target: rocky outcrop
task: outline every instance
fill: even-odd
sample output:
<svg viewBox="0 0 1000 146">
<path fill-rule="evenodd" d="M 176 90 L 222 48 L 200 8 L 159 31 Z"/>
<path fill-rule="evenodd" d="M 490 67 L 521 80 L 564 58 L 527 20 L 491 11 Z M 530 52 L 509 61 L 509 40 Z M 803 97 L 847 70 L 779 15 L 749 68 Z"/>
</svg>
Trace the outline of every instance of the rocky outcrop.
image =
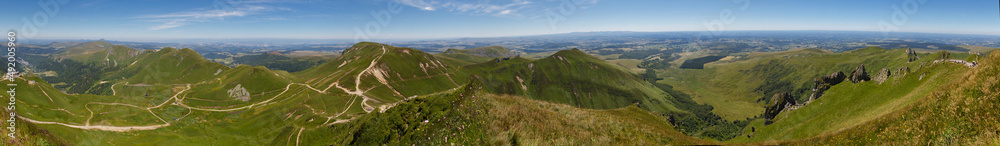
<svg viewBox="0 0 1000 146">
<path fill-rule="evenodd" d="M 814 86 L 812 90 L 814 92 L 809 96 L 809 101 L 816 99 L 817 99 L 828 89 L 832 86 L 841 83 L 848 77 L 842 72 L 839 71 L 832 74 L 824 76 L 814 79 Z"/>
<path fill-rule="evenodd" d="M 910 72 L 910 68 L 906 66 L 898 68 L 897 68 L 895 72 L 898 75 L 904 75 L 909 73 Z"/>
<path fill-rule="evenodd" d="M 881 84 L 888 79 L 891 75 L 891 73 L 889 69 L 883 68 L 876 74 L 876 76 L 872 79 L 880 84 Z"/>
<path fill-rule="evenodd" d="M 972 61 L 973 62 L 964 61 L 966 60 L 950 59 L 942 59 L 938 60 L 935 60 L 933 63 L 950 62 L 959 64 L 964 65 L 970 68 L 975 68 L 977 65 L 978 67 L 978 62 Z"/>
<path fill-rule="evenodd" d="M 842 72 L 840 71 L 833 73 L 832 74 L 820 77 L 820 81 L 824 82 L 822 83 L 827 83 L 833 85 L 838 84 L 848 77 Z"/>
<path fill-rule="evenodd" d="M 772 119 L 778 114 L 784 110 L 788 107 L 792 106 L 797 104 L 795 99 L 794 99 L 790 93 L 784 92 L 779 94 L 775 94 L 771 99 L 771 103 L 767 106 L 764 116 L 768 119 Z"/>
<path fill-rule="evenodd" d="M 910 48 L 906 48 L 906 52 L 905 50 L 908 60 L 908 62 L 917 61 L 915 60 L 919 59 L 919 55 L 918 57 L 915 51 L 914 51 Z"/>
<path fill-rule="evenodd" d="M 234 88 L 227 90 L 227 94 L 228 93 L 230 97 L 235 98 L 237 99 L 245 102 L 250 100 L 250 96 L 249 92 L 245 88 L 240 85 L 242 84 L 237 84 Z"/>
<path fill-rule="evenodd" d="M 848 79 L 853 83 L 857 83 L 871 80 L 870 76 L 866 73 L 866 71 L 864 67 L 864 65 L 861 65 L 851 72 L 851 74 Z"/>
</svg>

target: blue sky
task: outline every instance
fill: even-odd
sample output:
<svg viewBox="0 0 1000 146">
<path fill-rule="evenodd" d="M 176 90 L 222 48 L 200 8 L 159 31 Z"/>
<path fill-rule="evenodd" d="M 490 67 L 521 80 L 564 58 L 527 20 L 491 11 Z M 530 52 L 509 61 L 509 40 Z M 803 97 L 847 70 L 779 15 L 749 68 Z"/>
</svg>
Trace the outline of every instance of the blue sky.
<svg viewBox="0 0 1000 146">
<path fill-rule="evenodd" d="M 168 39 L 278 38 L 305 39 L 350 39 L 366 37 L 372 39 L 414 39 L 511 36 L 598 31 L 677 31 L 744 30 L 837 30 L 880 31 L 888 27 L 893 32 L 921 32 L 1000 35 L 1000 2 L 992 0 L 969 0 L 953 1 L 931 0 L 771 0 L 744 1 L 736 0 L 595 0 L 345 0 L 331 1 L 309 0 L 61 0 L 20 1 L 6 1 L 0 28 L 19 30 L 23 37 L 30 33 L 35 38 L 145 40 Z M 59 11 L 51 13 L 38 4 L 46 2 L 57 5 Z M 33 32 L 25 30 L 23 18 L 38 29 Z M 48 10 L 52 12 L 52 5 L 47 5 Z"/>
</svg>

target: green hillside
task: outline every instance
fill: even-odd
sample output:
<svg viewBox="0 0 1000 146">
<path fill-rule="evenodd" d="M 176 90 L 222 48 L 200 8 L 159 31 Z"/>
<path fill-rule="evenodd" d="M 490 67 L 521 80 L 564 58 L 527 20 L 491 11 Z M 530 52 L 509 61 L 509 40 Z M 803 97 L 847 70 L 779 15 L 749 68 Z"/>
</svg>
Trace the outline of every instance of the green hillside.
<svg viewBox="0 0 1000 146">
<path fill-rule="evenodd" d="M 648 67 L 647 74 L 639 75 L 576 49 L 559 51 L 536 61 L 519 57 L 498 57 L 476 63 L 442 54 L 433 55 L 418 50 L 362 41 L 332 60 L 298 72 L 291 73 L 262 66 L 241 65 L 232 67 L 207 60 L 191 49 L 166 48 L 141 52 L 117 65 L 101 64 L 100 58 L 52 60 L 45 66 L 69 70 L 71 65 L 97 69 L 101 74 L 91 75 L 85 80 L 60 80 L 59 84 L 83 85 L 89 82 L 84 94 L 68 94 L 41 77 L 28 74 L 0 84 L 18 84 L 16 103 L 21 137 L 13 145 L 157 145 L 167 143 L 182 143 L 194 145 L 451 145 L 659 145 L 719 144 L 720 140 L 730 144 L 819 144 L 972 145 L 996 144 L 997 123 L 995 111 L 999 52 L 983 56 L 942 52 L 911 55 L 903 49 L 888 50 L 875 47 L 837 53 L 814 49 L 764 53 L 750 53 L 704 64 L 704 69 L 681 69 L 669 64 L 659 69 Z M 881 81 L 847 82 L 833 85 L 819 98 L 808 100 L 816 79 L 836 71 L 849 72 L 864 64 L 869 75 Z M 788 92 L 803 105 L 791 105 L 772 119 L 757 118 L 772 95 Z M 971 67 L 938 59 L 979 62 L 978 67 Z M 879 69 L 891 70 L 891 75 L 879 78 Z M 90 42 L 79 46 L 101 47 L 102 42 Z M 111 63 L 120 57 L 105 55 Z M 112 47 L 103 51 L 121 54 Z"/>
<path fill-rule="evenodd" d="M 901 74 L 891 77 L 882 84 L 872 81 L 862 82 L 855 84 L 848 82 L 833 86 L 820 98 L 803 107 L 791 111 L 783 112 L 774 118 L 775 123 L 765 126 L 763 120 L 756 121 L 748 126 L 757 128 L 750 139 L 742 136 L 733 141 L 794 140 L 808 138 L 827 133 L 835 132 L 857 126 L 908 106 L 919 102 L 944 86 L 961 77 L 969 68 L 958 64 L 944 63 L 929 65 L 909 73 Z M 743 132 L 749 134 L 749 130 Z"/>
<path fill-rule="evenodd" d="M 812 138 L 799 140 L 794 143 L 845 145 L 863 143 L 882 143 L 895 145 L 1000 145 L 1000 138 L 996 135 L 1000 134 L 1000 121 L 995 117 L 1000 117 L 1000 113 L 995 110 L 1000 106 L 998 101 L 1000 86 L 998 78 L 1000 74 L 1000 52 L 994 51 L 981 61 L 979 66 L 962 73 L 956 73 L 958 77 L 949 79 L 949 83 L 945 84 L 925 97 L 921 98 L 911 106 L 905 106 L 900 109 L 873 120 L 858 124 L 859 126 L 841 131 Z"/>
<path fill-rule="evenodd" d="M 446 64 L 433 55 L 415 49 L 396 47 L 382 44 L 367 42 L 357 44 L 346 50 L 337 58 L 321 65 L 294 74 L 303 82 L 324 91 L 339 90 L 352 95 L 362 97 L 367 112 L 382 106 L 389 106 L 401 100 L 418 95 L 429 94 L 456 88 L 462 83 L 466 82 L 466 74 L 457 72 L 458 66 Z"/>
<path fill-rule="evenodd" d="M 215 79 L 202 82 L 203 84 L 192 85 L 186 96 L 190 96 L 180 101 L 186 104 L 195 107 L 203 108 L 218 107 L 237 107 L 249 105 L 263 101 L 275 96 L 289 84 L 291 79 L 287 74 L 280 74 L 276 71 L 272 71 L 260 66 L 254 67 L 242 65 L 235 68 L 220 72 Z M 246 91 L 247 95 L 235 95 L 229 91 L 236 92 L 242 92 L 238 90 Z"/>
<path fill-rule="evenodd" d="M 282 70 L 290 72 L 296 72 L 304 70 L 309 68 L 315 66 L 319 65 L 329 60 L 328 58 L 317 56 L 291 56 L 282 54 L 275 52 L 261 53 L 263 54 L 241 56 L 232 58 L 233 60 L 232 64 L 242 65 L 259 66 L 264 66 L 270 69 L 275 70 Z"/>
<path fill-rule="evenodd" d="M 691 95 L 697 102 L 709 104 L 716 108 L 713 112 L 729 120 L 740 120 L 757 116 L 764 111 L 764 106 L 775 93 L 790 92 L 800 103 L 806 101 L 812 92 L 813 79 L 839 71 L 849 73 L 857 67 L 863 65 L 872 74 L 883 68 L 895 71 L 900 68 L 907 67 L 913 69 L 918 68 L 922 63 L 935 59 L 931 54 L 918 54 L 922 59 L 910 63 L 904 49 L 896 49 L 888 50 L 876 47 L 871 47 L 840 53 L 833 53 L 816 49 L 807 49 L 781 52 L 761 53 L 751 53 L 740 59 L 723 62 L 716 62 L 705 64 L 705 69 L 668 69 L 659 75 L 665 79 L 657 82 L 672 85 L 678 90 Z"/>
<path fill-rule="evenodd" d="M 177 49 L 168 47 L 158 50 L 148 50 L 134 62 L 114 76 L 125 77 L 125 81 L 135 84 L 141 83 L 150 84 L 172 84 L 193 83 L 203 81 L 211 78 L 219 72 L 230 69 L 230 68 L 224 65 L 204 59 L 200 54 L 190 49 Z"/>
<path fill-rule="evenodd" d="M 37 72 L 52 72 L 56 75 L 43 77 L 50 82 L 57 83 L 57 87 L 71 93 L 94 93 L 94 88 L 98 88 L 107 75 L 126 67 L 144 54 L 140 51 L 122 46 L 114 45 L 104 41 L 94 41 L 72 46 L 53 54 L 39 54 L 39 56 L 49 56 L 47 57 L 31 57 L 32 66 L 29 66 Z"/>
<path fill-rule="evenodd" d="M 468 49 L 449 49 L 445 51 L 438 54 L 437 55 L 445 57 L 449 59 L 454 59 L 462 62 L 466 64 L 481 63 L 489 60 L 495 58 L 506 58 L 513 57 L 517 55 L 517 53 L 513 52 L 508 49 L 501 46 L 487 46 L 489 47 L 484 47 Z"/>
<path fill-rule="evenodd" d="M 476 75 L 487 91 L 500 94 L 522 95 L 534 99 L 572 105 L 577 107 L 603 109 L 619 108 L 636 104 L 645 109 L 661 113 L 684 112 L 674 106 L 672 97 L 644 80 L 637 75 L 631 74 L 619 67 L 608 63 L 575 49 L 560 51 L 548 57 L 532 61 L 518 57 L 507 60 L 497 59 L 483 63 L 467 66 L 467 70 Z"/>
<path fill-rule="evenodd" d="M 742 136 L 732 141 L 737 142 L 756 141 L 763 144 L 789 143 L 799 145 L 803 144 L 855 145 L 878 144 L 903 145 L 994 145 L 1000 143 L 996 136 L 999 124 L 995 117 L 1000 116 L 994 111 L 1000 102 L 996 102 L 997 92 L 997 76 L 1000 71 L 997 67 L 1000 53 L 993 52 L 988 57 L 976 60 L 981 62 L 975 69 L 952 63 L 942 63 L 930 64 L 911 73 L 890 78 L 888 82 L 893 84 L 881 84 L 866 82 L 856 84 L 846 83 L 833 86 L 824 97 L 798 109 L 782 113 L 774 124 L 764 126 L 763 122 L 758 121 L 750 125 L 759 127 L 749 140 Z"/>
<path fill-rule="evenodd" d="M 368 114 L 345 124 L 339 124 L 319 131 L 326 131 L 323 136 L 305 140 L 308 141 L 319 141 L 330 136 L 330 142 L 316 142 L 315 145 L 366 145 L 391 144 L 445 145 L 451 143 L 478 145 L 596 145 L 604 144 L 633 145 L 683 144 L 711 144 L 708 142 L 686 136 L 672 128 L 662 116 L 633 106 L 601 110 L 576 108 L 568 105 L 528 99 L 522 97 L 490 94 L 479 91 L 479 84 L 469 84 L 457 91 L 416 98 L 408 102 L 403 103 L 383 113 Z"/>
<path fill-rule="evenodd" d="M 69 47 L 54 55 L 52 57 L 60 60 L 65 59 L 69 59 L 87 64 L 94 64 L 109 67 L 115 67 L 121 65 L 125 65 L 135 60 L 136 56 L 140 55 L 141 51 L 130 48 L 124 46 L 116 45 L 103 41 L 93 41 Z"/>
<path fill-rule="evenodd" d="M 401 118 L 417 109 L 416 116 L 426 119 L 447 117 L 456 120 L 427 128 L 409 127 L 426 134 L 444 132 L 468 135 L 452 139 L 469 142 L 490 139 L 490 143 L 536 143 L 592 144 L 601 143 L 644 144 L 669 143 L 688 144 L 706 143 L 673 130 L 664 117 L 656 113 L 646 111 L 626 103 L 619 107 L 605 107 L 599 110 L 577 108 L 573 106 L 479 92 L 481 88 L 477 83 L 462 89 L 458 84 L 468 82 L 469 76 L 457 72 L 460 68 L 439 61 L 435 56 L 411 49 L 394 47 L 375 43 L 360 43 L 335 61 L 298 73 L 269 70 L 263 67 L 241 66 L 233 68 L 205 60 L 189 49 L 166 48 L 142 54 L 138 60 L 112 75 L 122 76 L 108 81 L 101 95 L 84 94 L 70 95 L 59 91 L 36 76 L 25 76 L 14 82 L 20 85 L 18 105 L 31 108 L 18 108 L 22 121 L 31 121 L 27 131 L 48 131 L 33 136 L 28 142 L 89 145 L 110 144 L 131 144 L 188 143 L 205 145 L 222 144 L 350 144 L 352 137 L 364 137 L 368 140 L 353 143 L 376 142 L 366 138 L 386 135 L 367 133 L 388 125 L 387 120 L 371 120 L 371 118 Z M 520 121 L 550 121 L 559 119 L 576 126 L 550 127 L 551 123 L 537 123 L 522 125 Z M 591 58 L 577 58 L 578 52 L 556 54 L 584 62 L 601 61 Z M 456 103 L 452 100 L 467 98 L 471 96 L 483 97 Z M 492 119 L 484 122 L 501 124 L 471 123 L 473 119 Z M 426 137 L 417 132 L 409 135 L 421 139 Z M 616 69 L 619 76 L 634 76 Z M 471 115 L 473 111 L 496 113 Z M 580 136 L 592 136 L 596 139 L 576 139 Z M 438 139 L 421 143 L 444 143 Z M 630 79 L 629 83 L 638 85 L 639 80 Z M 348 135 L 337 131 L 356 131 Z M 594 124 L 606 126 L 584 128 Z M 605 133 L 611 130 L 623 130 L 615 133 Z M 408 123 L 423 120 L 407 119 Z M 334 68 L 324 72 L 323 67 Z M 613 67 L 604 63 L 600 67 Z M 508 119 L 512 116 L 525 119 Z M 447 136 L 440 133 L 434 137 Z M 556 88 L 554 84 L 545 87 Z"/>
</svg>

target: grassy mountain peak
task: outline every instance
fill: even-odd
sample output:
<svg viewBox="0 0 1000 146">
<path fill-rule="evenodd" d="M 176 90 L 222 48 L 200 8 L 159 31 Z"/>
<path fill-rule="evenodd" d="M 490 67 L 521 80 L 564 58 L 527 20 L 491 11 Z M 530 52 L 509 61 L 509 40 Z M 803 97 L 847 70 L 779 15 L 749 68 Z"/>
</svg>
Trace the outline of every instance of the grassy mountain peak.
<svg viewBox="0 0 1000 146">
<path fill-rule="evenodd" d="M 577 49 L 560 51 L 546 58 L 532 61 L 520 58 L 506 59 L 499 59 L 474 65 L 467 66 L 467 70 L 476 75 L 487 91 L 499 94 L 523 95 L 530 98 L 552 102 L 572 105 L 577 107 L 603 109 L 618 108 L 628 106 L 639 106 L 645 109 L 662 113 L 684 112 L 674 106 L 674 99 L 637 75 L 625 71 L 621 67 L 604 62 Z"/>
</svg>

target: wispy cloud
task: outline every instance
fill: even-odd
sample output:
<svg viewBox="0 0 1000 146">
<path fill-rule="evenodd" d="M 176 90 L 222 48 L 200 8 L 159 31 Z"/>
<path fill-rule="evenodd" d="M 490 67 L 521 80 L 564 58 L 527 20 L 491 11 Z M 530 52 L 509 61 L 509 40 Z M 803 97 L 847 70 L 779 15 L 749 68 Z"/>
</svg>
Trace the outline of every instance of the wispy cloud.
<svg viewBox="0 0 1000 146">
<path fill-rule="evenodd" d="M 268 3 L 278 2 L 274 0 L 248 0 L 244 1 L 230 0 L 219 0 L 222 1 L 230 1 L 232 2 L 220 3 L 215 3 L 213 9 L 200 9 L 162 14 L 146 15 L 135 17 L 141 21 L 150 22 L 154 23 L 156 25 L 150 27 L 151 30 L 161 30 L 179 27 L 195 23 L 204 22 L 222 21 L 228 18 L 232 18 L 250 16 L 261 15 L 268 12 L 285 11 L 292 11 L 292 9 L 280 7 L 276 7 L 256 5 L 251 5 L 249 4 Z M 264 20 L 285 20 L 283 19 L 261 19 Z M 300 1 L 292 1 L 296 3 Z"/>
<path fill-rule="evenodd" d="M 510 16 L 522 18 L 533 18 L 542 16 L 546 10 L 556 10 L 561 6 L 567 4 L 574 7 L 585 8 L 597 3 L 600 0 L 539 0 L 535 1 L 523 0 L 481 0 L 477 1 L 457 0 L 393 0 L 396 2 L 426 11 L 432 11 L 443 10 L 462 14 L 483 15 L 506 16 Z"/>
<path fill-rule="evenodd" d="M 91 1 L 77 5 L 77 8 L 101 8 L 105 6 L 108 1 L 109 0 L 95 0 Z"/>
</svg>

